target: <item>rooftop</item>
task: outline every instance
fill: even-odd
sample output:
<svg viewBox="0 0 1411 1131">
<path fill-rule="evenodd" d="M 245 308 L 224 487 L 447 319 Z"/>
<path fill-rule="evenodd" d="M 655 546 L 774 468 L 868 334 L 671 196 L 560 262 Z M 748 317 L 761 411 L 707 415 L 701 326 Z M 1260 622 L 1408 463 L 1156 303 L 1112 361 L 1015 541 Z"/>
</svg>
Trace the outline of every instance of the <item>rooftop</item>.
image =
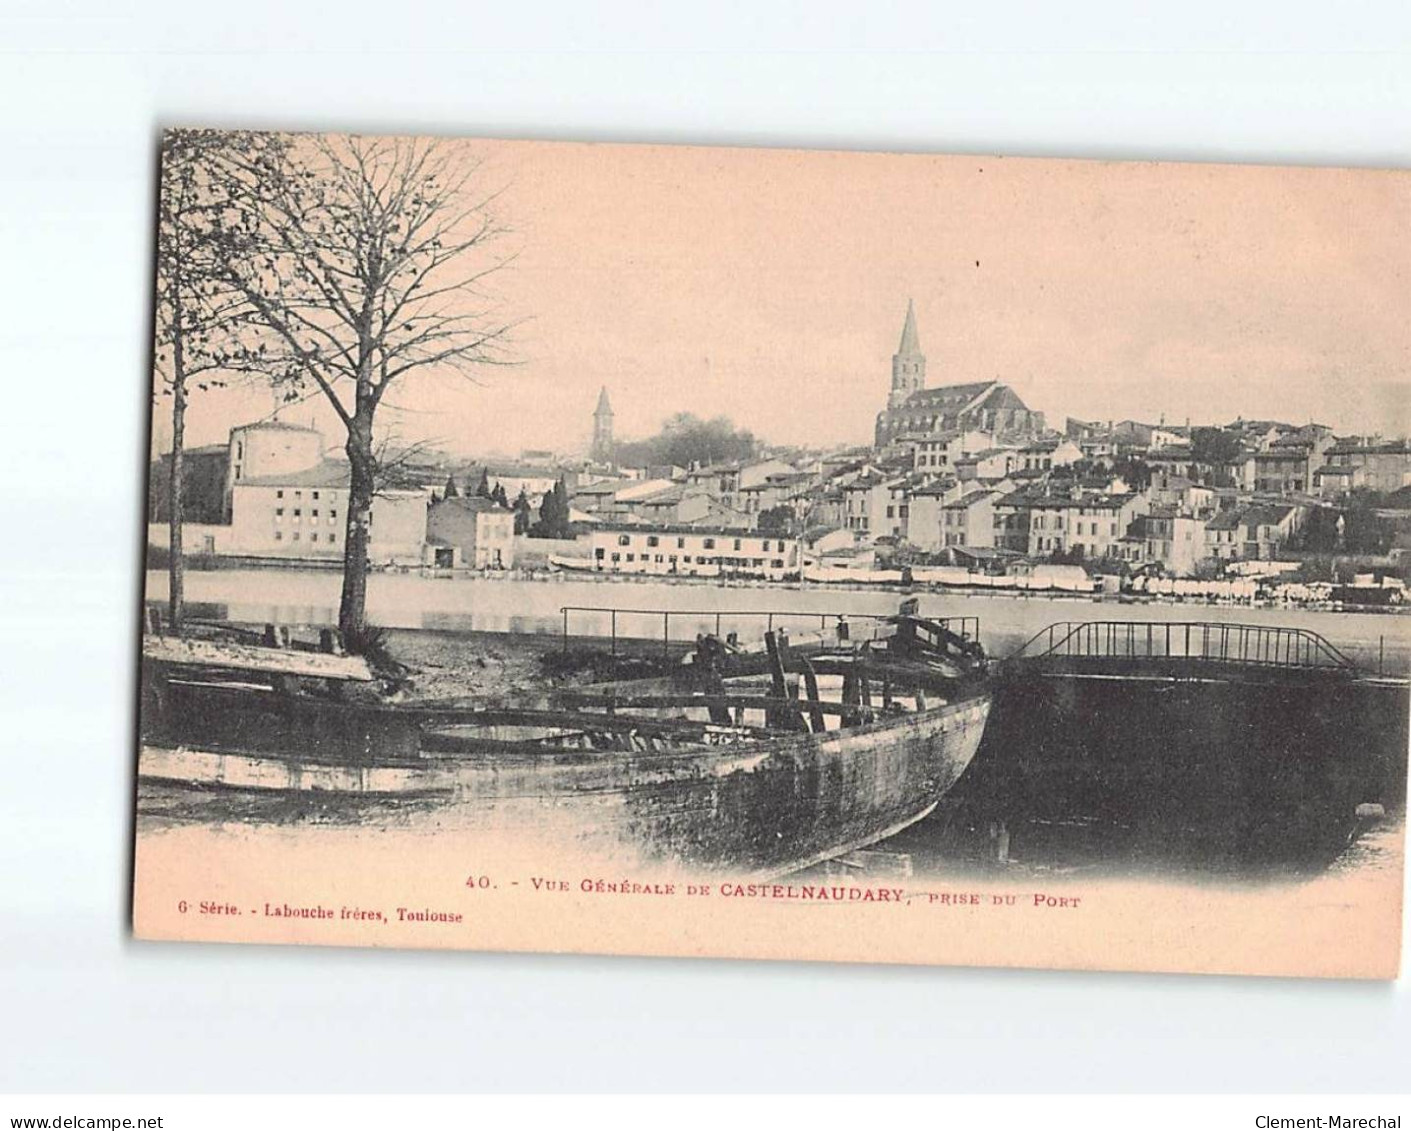
<svg viewBox="0 0 1411 1131">
<path fill-rule="evenodd" d="M 319 464 L 303 470 L 242 479 L 235 482 L 234 487 L 313 487 L 346 488 L 350 485 L 350 470 L 347 462 L 338 460 L 324 460 Z"/>
<path fill-rule="evenodd" d="M 492 500 L 478 495 L 458 496 L 440 500 L 434 505 L 438 508 L 452 508 L 475 513 L 492 513 L 509 514 L 513 513 L 510 509 L 501 506 Z"/>
<path fill-rule="evenodd" d="M 759 531 L 736 528 L 728 528 L 702 525 L 641 523 L 639 524 L 606 524 L 601 527 L 599 532 L 605 534 L 671 534 L 682 535 L 691 534 L 715 537 L 740 538 L 761 538 L 794 541 L 794 538 L 775 534 L 762 535 Z"/>
<path fill-rule="evenodd" d="M 305 433 L 311 433 L 322 436 L 316 428 L 303 425 L 291 424 L 276 420 L 269 420 L 265 421 L 256 421 L 233 427 L 231 432 L 254 430 L 277 431 L 291 431 Z"/>
</svg>

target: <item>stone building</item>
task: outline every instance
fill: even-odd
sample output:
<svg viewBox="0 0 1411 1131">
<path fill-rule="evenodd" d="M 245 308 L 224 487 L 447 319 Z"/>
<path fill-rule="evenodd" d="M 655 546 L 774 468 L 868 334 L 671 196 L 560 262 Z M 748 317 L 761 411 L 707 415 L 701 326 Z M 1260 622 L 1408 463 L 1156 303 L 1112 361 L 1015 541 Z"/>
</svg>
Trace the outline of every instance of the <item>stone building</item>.
<svg viewBox="0 0 1411 1131">
<path fill-rule="evenodd" d="M 323 435 L 315 429 L 273 420 L 252 423 L 231 428 L 229 435 L 225 504 L 226 514 L 230 514 L 235 484 L 243 481 L 290 474 L 318 467 L 324 458 L 325 447 Z"/>
<path fill-rule="evenodd" d="M 243 478 L 232 487 L 232 511 L 227 553 L 257 557 L 314 560 L 338 560 L 343 556 L 350 478 L 346 461 L 327 460 L 313 467 L 289 473 Z M 374 496 L 370 513 L 368 558 L 372 564 L 418 564 L 421 560 L 426 531 L 428 493 L 420 489 L 386 490 Z"/>
<path fill-rule="evenodd" d="M 479 569 L 511 568 L 514 563 L 514 513 L 487 498 L 476 496 L 462 496 L 438 500 L 429 507 L 426 518 L 426 540 L 435 547 L 436 564 L 443 564 L 443 551 L 450 550 L 457 552 L 447 564 L 455 564 L 454 558 L 458 556 L 460 564 Z"/>
<path fill-rule="evenodd" d="M 926 388 L 926 359 L 920 345 L 914 306 L 909 303 L 898 348 L 892 359 L 891 383 L 886 408 L 877 415 L 874 444 L 879 450 L 903 438 L 952 431 L 976 431 L 1005 436 L 1036 436 L 1044 430 L 1043 414 L 1031 411 L 1009 386 L 994 380 Z"/>
</svg>

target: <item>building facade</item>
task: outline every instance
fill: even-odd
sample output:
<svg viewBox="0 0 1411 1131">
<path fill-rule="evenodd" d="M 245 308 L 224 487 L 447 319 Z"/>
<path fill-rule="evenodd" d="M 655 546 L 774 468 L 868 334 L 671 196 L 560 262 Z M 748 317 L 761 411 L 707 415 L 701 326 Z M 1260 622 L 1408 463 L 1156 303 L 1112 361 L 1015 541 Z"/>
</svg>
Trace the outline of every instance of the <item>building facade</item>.
<svg viewBox="0 0 1411 1131">
<path fill-rule="evenodd" d="M 433 565 L 458 564 L 480 569 L 508 569 L 514 565 L 514 513 L 491 500 L 477 496 L 440 499 L 428 508 L 426 518 L 426 541 L 432 545 Z M 441 553 L 444 549 L 457 551 L 450 561 L 445 561 Z"/>
<path fill-rule="evenodd" d="M 326 461 L 318 466 L 289 474 L 246 479 L 234 484 L 228 553 L 246 556 L 314 560 L 341 559 L 344 549 L 350 476 L 346 462 Z M 428 493 L 420 490 L 383 491 L 374 497 L 370 514 L 368 559 L 373 564 L 419 564 L 426 538 Z"/>
<path fill-rule="evenodd" d="M 590 534 L 590 559 L 596 572 L 669 576 L 746 577 L 782 580 L 798 576 L 801 566 L 799 543 L 794 538 L 764 537 L 735 530 L 637 526 L 602 528 Z"/>
<path fill-rule="evenodd" d="M 945 504 L 941 513 L 941 540 L 943 549 L 959 548 L 966 549 L 994 547 L 994 502 L 997 492 L 981 489 Z"/>
</svg>

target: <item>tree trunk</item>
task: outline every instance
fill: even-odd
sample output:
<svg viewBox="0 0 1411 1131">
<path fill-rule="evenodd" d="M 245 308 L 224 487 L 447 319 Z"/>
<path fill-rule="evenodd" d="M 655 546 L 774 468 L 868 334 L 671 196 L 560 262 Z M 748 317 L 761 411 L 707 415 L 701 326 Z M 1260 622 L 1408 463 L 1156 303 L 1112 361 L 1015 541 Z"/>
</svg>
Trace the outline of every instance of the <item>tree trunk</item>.
<svg viewBox="0 0 1411 1131">
<path fill-rule="evenodd" d="M 345 449 L 350 463 L 350 482 L 345 539 L 344 571 L 339 616 L 339 628 L 347 645 L 355 646 L 366 627 L 366 597 L 372 500 L 375 488 L 375 462 L 372 444 L 371 411 L 350 421 Z"/>
<path fill-rule="evenodd" d="M 183 535 L 184 513 L 184 421 L 186 406 L 186 391 L 182 345 L 179 332 L 173 344 L 173 375 L 172 444 L 169 485 L 169 604 L 168 617 L 172 631 L 178 634 L 182 631 L 184 612 L 184 540 Z"/>
</svg>

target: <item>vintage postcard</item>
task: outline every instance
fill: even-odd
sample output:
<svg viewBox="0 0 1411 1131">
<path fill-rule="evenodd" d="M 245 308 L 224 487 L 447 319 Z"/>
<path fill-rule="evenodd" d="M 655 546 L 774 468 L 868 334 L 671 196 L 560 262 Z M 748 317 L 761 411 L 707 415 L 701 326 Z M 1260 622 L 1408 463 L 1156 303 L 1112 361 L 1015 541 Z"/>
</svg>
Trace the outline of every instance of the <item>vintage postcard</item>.
<svg viewBox="0 0 1411 1131">
<path fill-rule="evenodd" d="M 146 571 L 135 792 L 134 929 L 138 938 L 1385 978 L 1398 973 L 1407 772 L 1411 546 L 1411 172 L 269 133 L 178 129 L 161 138 Z"/>
</svg>

